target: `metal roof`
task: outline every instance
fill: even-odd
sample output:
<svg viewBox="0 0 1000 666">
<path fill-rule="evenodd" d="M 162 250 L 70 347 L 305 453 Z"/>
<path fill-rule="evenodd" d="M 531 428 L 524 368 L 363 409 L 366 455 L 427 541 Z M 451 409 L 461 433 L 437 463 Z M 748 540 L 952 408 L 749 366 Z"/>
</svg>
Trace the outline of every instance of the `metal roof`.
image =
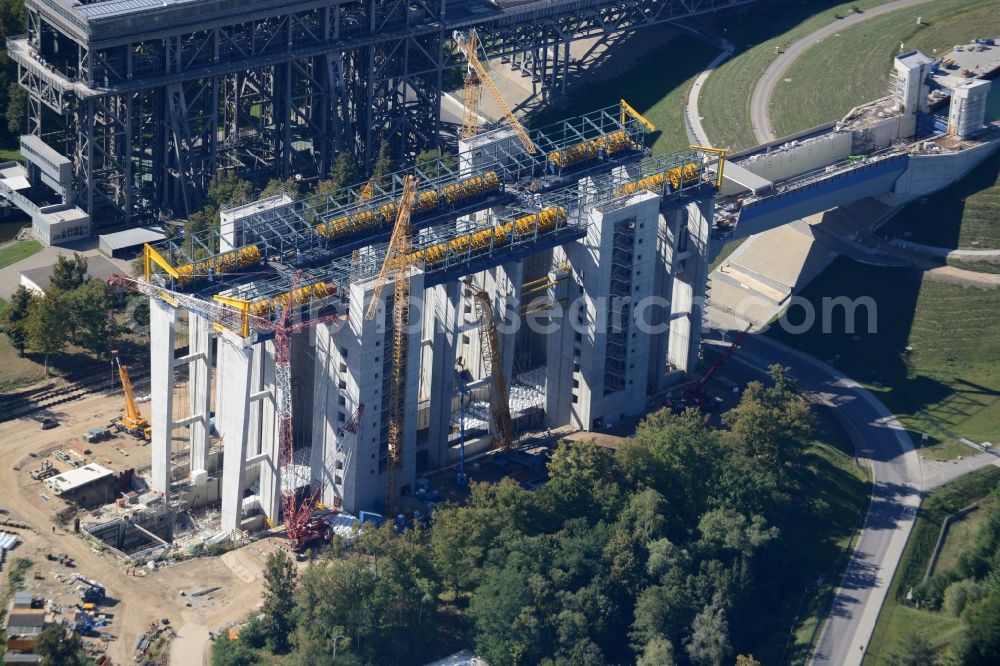
<svg viewBox="0 0 1000 666">
<path fill-rule="evenodd" d="M 161 227 L 150 226 L 135 228 L 108 234 L 99 235 L 99 242 L 106 245 L 112 250 L 117 250 L 141 245 L 145 243 L 152 243 L 164 240 L 166 237 Z"/>
<path fill-rule="evenodd" d="M 112 470 L 95 463 L 91 463 L 83 467 L 69 471 L 45 480 L 44 482 L 54 493 L 58 494 L 85 486 L 114 474 Z"/>
</svg>

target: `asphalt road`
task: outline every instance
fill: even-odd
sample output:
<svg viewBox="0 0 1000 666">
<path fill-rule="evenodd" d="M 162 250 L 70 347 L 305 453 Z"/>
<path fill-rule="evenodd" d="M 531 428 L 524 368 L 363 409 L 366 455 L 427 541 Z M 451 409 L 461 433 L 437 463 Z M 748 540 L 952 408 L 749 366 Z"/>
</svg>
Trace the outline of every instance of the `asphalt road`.
<svg viewBox="0 0 1000 666">
<path fill-rule="evenodd" d="M 762 144 L 777 139 L 770 121 L 770 102 L 778 82 L 782 79 L 792 63 L 813 45 L 849 27 L 887 13 L 897 10 L 921 4 L 930 0 L 897 0 L 865 10 L 862 14 L 853 13 L 822 28 L 793 43 L 767 68 L 756 84 L 751 97 L 751 119 L 757 141 Z"/>
<path fill-rule="evenodd" d="M 861 663 L 890 583 L 913 525 L 920 502 L 922 489 L 921 464 L 909 437 L 895 418 L 871 393 L 830 366 L 759 335 L 752 335 L 732 360 L 759 368 L 775 362 L 789 367 L 802 388 L 823 403 L 832 407 L 854 443 L 859 457 L 870 461 L 874 479 L 871 502 L 861 533 L 836 593 L 830 613 L 818 641 L 811 664 L 849 666 Z"/>
</svg>

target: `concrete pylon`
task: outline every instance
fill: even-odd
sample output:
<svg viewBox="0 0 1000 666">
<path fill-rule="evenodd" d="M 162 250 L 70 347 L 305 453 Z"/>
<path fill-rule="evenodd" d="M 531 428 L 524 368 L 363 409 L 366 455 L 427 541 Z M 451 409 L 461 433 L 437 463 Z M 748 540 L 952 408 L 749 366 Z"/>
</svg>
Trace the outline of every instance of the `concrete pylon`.
<svg viewBox="0 0 1000 666">
<path fill-rule="evenodd" d="M 171 482 L 171 462 L 173 419 L 174 367 L 174 347 L 177 312 L 171 305 L 154 298 L 150 298 L 150 367 L 152 440 L 151 445 L 151 482 L 153 491 L 168 494 Z"/>
<path fill-rule="evenodd" d="M 702 322 L 707 284 L 707 258 L 709 247 L 713 209 L 713 198 L 708 198 L 704 200 L 686 203 L 683 208 L 674 210 L 674 214 L 681 215 L 681 223 L 675 226 L 678 230 L 674 256 L 668 351 L 668 360 L 682 372 L 691 372 L 696 367 L 700 345 Z"/>
<path fill-rule="evenodd" d="M 192 481 L 197 485 L 207 477 L 207 452 L 209 447 L 210 421 L 212 349 L 212 323 L 205 318 L 193 313 L 189 313 L 189 400 L 193 419 L 190 424 L 189 440 L 190 452 L 190 468 Z"/>
<path fill-rule="evenodd" d="M 429 402 L 428 462 L 432 468 L 447 465 L 449 452 L 448 439 L 450 432 L 456 387 L 455 382 L 459 330 L 462 319 L 462 285 L 456 280 L 436 286 L 427 291 L 430 307 L 428 332 L 430 340 L 429 352 L 422 365 L 423 379 Z"/>
<path fill-rule="evenodd" d="M 221 526 L 224 531 L 234 531 L 240 528 L 245 477 L 245 461 L 247 457 L 248 430 L 250 395 L 249 391 L 254 347 L 245 344 L 244 339 L 225 331 L 220 339 L 219 356 L 223 371 L 218 378 L 218 383 L 222 386 L 220 407 L 224 449 L 224 463 L 221 494 Z"/>
</svg>

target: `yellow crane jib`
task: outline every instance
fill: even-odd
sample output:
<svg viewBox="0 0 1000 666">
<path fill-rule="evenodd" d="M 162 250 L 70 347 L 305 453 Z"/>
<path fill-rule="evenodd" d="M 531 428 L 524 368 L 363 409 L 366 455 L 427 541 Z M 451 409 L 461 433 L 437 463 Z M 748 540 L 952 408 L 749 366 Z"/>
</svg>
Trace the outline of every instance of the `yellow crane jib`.
<svg viewBox="0 0 1000 666">
<path fill-rule="evenodd" d="M 653 132 L 656 131 L 655 125 L 641 114 L 623 99 L 620 99 L 620 122 L 624 127 L 628 115 L 634 118 L 644 125 L 649 132 Z"/>
<path fill-rule="evenodd" d="M 470 66 L 491 96 L 503 115 L 514 131 L 519 141 L 527 153 L 533 155 L 537 152 L 537 148 L 524 127 L 504 100 L 500 91 L 481 62 L 476 52 L 478 38 L 474 29 L 467 32 L 455 31 L 453 37 L 457 45 L 466 57 Z"/>
<path fill-rule="evenodd" d="M 391 272 L 395 269 L 397 274 L 408 274 L 409 266 L 406 261 L 410 246 L 409 235 L 410 231 L 409 224 L 411 213 L 417 198 L 417 179 L 409 174 L 404 180 L 404 189 L 402 198 L 398 208 L 398 214 L 381 269 L 375 281 L 374 291 L 370 305 L 366 313 L 366 320 L 374 319 L 381 294 Z"/>
<path fill-rule="evenodd" d="M 460 138 L 467 138 L 477 135 L 479 128 L 479 116 L 478 112 L 482 94 L 482 83 L 474 69 L 470 65 L 464 83 L 464 96 L 463 103 L 464 109 L 462 126 L 460 133 Z M 473 29 L 469 35 L 469 47 L 471 51 L 475 52 L 478 46 L 478 35 Z"/>
</svg>

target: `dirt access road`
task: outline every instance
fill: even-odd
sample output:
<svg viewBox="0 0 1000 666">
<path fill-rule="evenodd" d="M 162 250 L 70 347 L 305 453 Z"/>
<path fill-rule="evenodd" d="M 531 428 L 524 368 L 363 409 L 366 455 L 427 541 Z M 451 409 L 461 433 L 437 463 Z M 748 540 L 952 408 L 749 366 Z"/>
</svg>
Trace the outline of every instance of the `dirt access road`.
<svg viewBox="0 0 1000 666">
<path fill-rule="evenodd" d="M 24 542 L 10 557 L 29 557 L 43 580 L 35 580 L 29 573 L 27 589 L 37 595 L 53 599 L 66 610 L 79 600 L 74 584 L 61 582 L 54 575 L 77 573 L 104 584 L 111 602 L 104 610 L 114 616 L 106 631 L 118 638 L 108 645 L 108 653 L 116 664 L 134 663 L 135 643 L 150 623 L 167 617 L 180 634 L 171 651 L 178 652 L 172 663 L 199 664 L 207 658 L 207 631 L 222 628 L 230 621 L 240 619 L 260 603 L 263 564 L 267 554 L 279 545 L 273 540 L 258 541 L 222 557 L 194 559 L 137 576 L 128 575 L 125 564 L 109 555 L 97 553 L 82 537 L 54 527 L 53 515 L 66 505 L 55 497 L 47 501 L 41 496 L 46 488 L 28 475 L 44 459 L 29 456 L 48 450 L 121 412 L 121 396 L 92 395 L 58 408 L 52 415 L 60 420 L 60 427 L 42 431 L 36 421 L 24 419 L 0 424 L 0 508 L 10 513 L 6 517 L 29 524 L 34 531 L 18 530 Z M 93 445 L 98 463 L 116 455 L 106 448 L 113 444 L 129 452 L 129 465 L 148 464 L 148 448 L 118 437 L 110 442 Z M 76 569 L 63 569 L 56 563 L 46 560 L 45 553 L 66 553 L 76 560 Z M 180 595 L 210 586 L 219 590 L 197 598 Z"/>
</svg>

